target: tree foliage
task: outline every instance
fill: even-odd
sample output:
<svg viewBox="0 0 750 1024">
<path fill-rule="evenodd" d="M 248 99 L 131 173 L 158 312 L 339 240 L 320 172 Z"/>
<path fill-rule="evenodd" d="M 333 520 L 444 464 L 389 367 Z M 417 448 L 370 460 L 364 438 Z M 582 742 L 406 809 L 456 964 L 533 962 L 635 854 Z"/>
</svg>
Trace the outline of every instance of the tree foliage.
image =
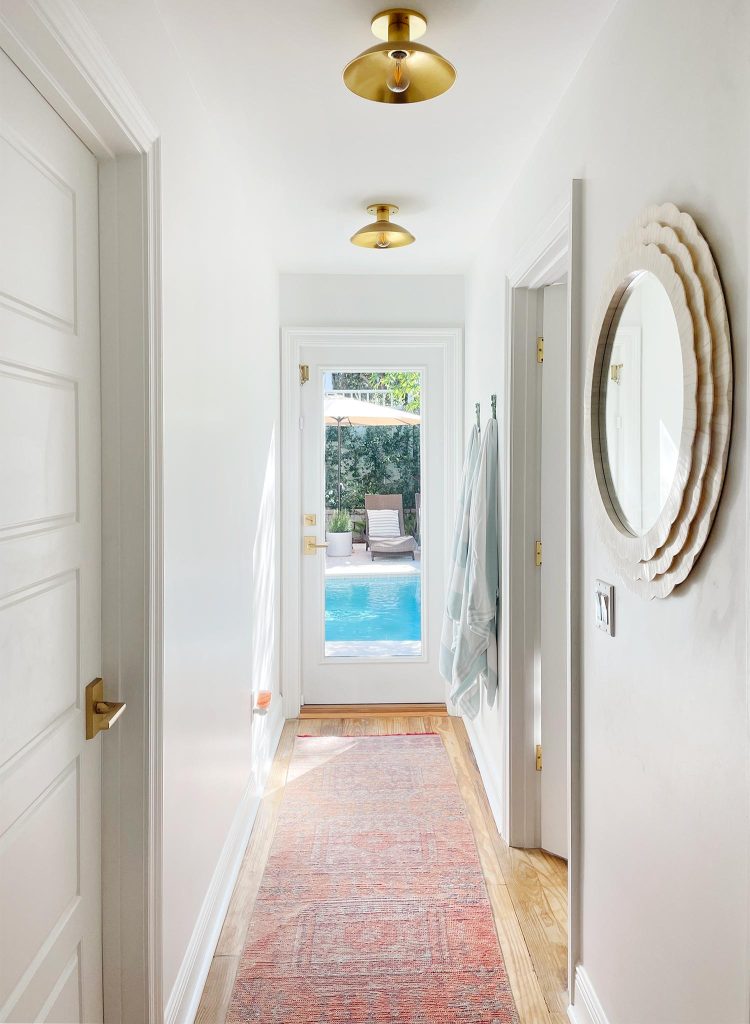
<svg viewBox="0 0 750 1024">
<path fill-rule="evenodd" d="M 341 426 L 341 477 L 342 485 L 341 508 L 351 510 L 364 508 L 365 493 L 380 494 L 393 493 L 402 495 L 405 509 L 415 508 L 415 493 L 420 491 L 420 426 L 385 426 L 355 427 Z M 333 389 L 346 391 L 375 390 L 391 392 L 391 404 L 418 413 L 421 407 L 421 376 L 420 372 L 375 371 L 359 373 L 333 373 Z M 338 474 L 338 427 L 327 425 L 325 441 L 326 480 L 325 485 L 326 507 L 338 507 L 337 484 Z"/>
<path fill-rule="evenodd" d="M 390 392 L 394 405 L 412 412 L 420 412 L 421 404 L 421 373 L 417 371 L 410 372 L 398 371 L 375 371 L 360 373 L 333 373 L 333 390 L 378 390 Z"/>
<path fill-rule="evenodd" d="M 379 494 L 394 493 L 402 494 L 405 508 L 414 508 L 414 494 L 420 491 L 420 444 L 419 427 L 403 426 L 375 426 L 371 427 L 341 427 L 342 452 L 341 473 L 342 486 L 341 507 L 350 510 L 364 507 L 365 493 Z M 337 471 L 338 463 L 337 426 L 327 426 L 325 443 L 326 485 L 326 505 L 330 508 L 337 507 Z"/>
</svg>

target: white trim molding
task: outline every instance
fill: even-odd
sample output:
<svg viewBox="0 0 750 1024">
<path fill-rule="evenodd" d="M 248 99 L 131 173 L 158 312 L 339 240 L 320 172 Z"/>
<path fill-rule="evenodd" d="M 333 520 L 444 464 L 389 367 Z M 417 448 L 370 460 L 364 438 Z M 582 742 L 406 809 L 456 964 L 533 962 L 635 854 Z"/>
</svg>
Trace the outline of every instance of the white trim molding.
<svg viewBox="0 0 750 1024">
<path fill-rule="evenodd" d="M 506 804 L 505 793 L 501 791 L 497 784 L 496 757 L 494 751 L 487 749 L 474 720 L 462 715 L 456 710 L 456 715 L 462 718 L 490 807 L 497 828 L 500 833 L 504 820 L 504 813 Z"/>
<path fill-rule="evenodd" d="M 102 392 L 102 670 L 109 694 L 127 702 L 128 714 L 104 748 L 102 825 L 104 1010 L 109 1024 L 138 1019 L 160 1024 L 163 1016 L 161 910 L 163 600 L 161 234 L 161 176 L 159 132 L 95 30 L 72 0 L 14 0 L 0 10 L 0 46 L 99 161 Z"/>
<path fill-rule="evenodd" d="M 298 367 L 301 347 L 326 348 L 341 346 L 353 350 L 375 344 L 385 352 L 402 348 L 440 348 L 444 354 L 445 376 L 445 414 L 448 438 L 452 441 L 445 453 L 447 486 L 445 494 L 447 522 L 451 522 L 456 498 L 456 490 L 462 457 L 461 405 L 463 393 L 463 330 L 458 327 L 412 328 L 364 327 L 284 327 L 281 331 L 281 443 L 284 454 L 281 488 L 281 536 L 287 540 L 282 546 L 281 585 L 281 630 L 283 708 L 286 719 L 299 715 L 302 698 L 301 671 L 301 570 L 298 545 L 292 539 L 299 536 L 301 511 L 300 392 Z"/>
<path fill-rule="evenodd" d="M 579 964 L 575 972 L 574 1000 L 568 1008 L 568 1016 L 572 1024 L 609 1024 L 607 1017 L 594 989 L 590 979 L 584 967 Z"/>
<path fill-rule="evenodd" d="M 231 898 L 260 805 L 262 796 L 279 742 L 284 724 L 283 714 L 278 710 L 274 716 L 265 720 L 269 741 L 264 761 L 259 772 L 252 775 L 236 811 L 208 888 L 183 960 L 164 1012 L 164 1024 L 193 1024 L 205 983 Z"/>
</svg>

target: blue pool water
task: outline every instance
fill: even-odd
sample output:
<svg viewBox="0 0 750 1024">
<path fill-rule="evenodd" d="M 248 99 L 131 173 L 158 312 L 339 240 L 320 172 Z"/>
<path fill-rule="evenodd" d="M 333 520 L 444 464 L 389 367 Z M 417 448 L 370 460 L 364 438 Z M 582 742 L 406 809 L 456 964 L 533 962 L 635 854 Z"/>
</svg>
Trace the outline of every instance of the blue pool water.
<svg viewBox="0 0 750 1024">
<path fill-rule="evenodd" d="M 421 637 L 421 579 L 419 574 L 404 576 L 371 576 L 367 577 L 327 578 L 325 585 L 325 641 L 419 641 Z"/>
</svg>

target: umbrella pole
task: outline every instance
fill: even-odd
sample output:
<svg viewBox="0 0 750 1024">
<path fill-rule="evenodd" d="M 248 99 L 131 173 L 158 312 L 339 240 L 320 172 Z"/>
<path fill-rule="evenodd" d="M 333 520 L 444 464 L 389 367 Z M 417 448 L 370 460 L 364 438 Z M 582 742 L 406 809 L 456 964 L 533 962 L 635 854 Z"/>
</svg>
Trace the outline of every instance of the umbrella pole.
<svg viewBox="0 0 750 1024">
<path fill-rule="evenodd" d="M 337 506 L 339 511 L 341 511 L 341 463 L 342 459 L 341 438 L 341 420 L 339 419 L 337 423 L 338 437 L 338 463 L 337 486 Z"/>
</svg>

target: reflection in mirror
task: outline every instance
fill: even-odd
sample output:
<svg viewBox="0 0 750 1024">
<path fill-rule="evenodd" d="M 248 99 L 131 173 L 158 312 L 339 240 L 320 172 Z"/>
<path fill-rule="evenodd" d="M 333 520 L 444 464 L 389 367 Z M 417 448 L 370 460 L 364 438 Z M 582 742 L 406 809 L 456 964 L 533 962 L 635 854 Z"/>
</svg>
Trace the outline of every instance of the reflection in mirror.
<svg viewBox="0 0 750 1024">
<path fill-rule="evenodd" d="M 658 278 L 649 271 L 637 276 L 623 296 L 608 343 L 601 382 L 600 431 L 606 478 L 611 499 L 624 526 L 635 535 L 643 535 L 657 522 L 672 487 L 678 460 L 683 417 L 683 366 L 678 326 L 668 294 Z"/>
</svg>

